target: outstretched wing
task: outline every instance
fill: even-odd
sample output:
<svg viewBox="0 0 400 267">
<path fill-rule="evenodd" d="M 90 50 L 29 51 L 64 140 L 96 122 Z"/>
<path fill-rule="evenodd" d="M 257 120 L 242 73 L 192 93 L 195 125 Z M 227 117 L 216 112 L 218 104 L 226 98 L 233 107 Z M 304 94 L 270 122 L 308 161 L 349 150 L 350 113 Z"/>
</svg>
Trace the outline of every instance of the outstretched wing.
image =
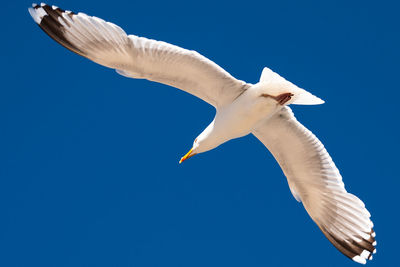
<svg viewBox="0 0 400 267">
<path fill-rule="evenodd" d="M 134 78 L 141 78 L 162 83 L 181 89 L 198 97 L 216 107 L 222 106 L 233 101 L 239 95 L 250 86 L 244 82 L 236 79 L 215 63 L 196 52 L 188 50 L 163 42 L 127 34 L 115 24 L 81 13 L 76 14 L 70 11 L 65 11 L 57 7 L 44 4 L 39 5 L 33 4 L 33 8 L 29 8 L 29 12 L 37 24 L 53 39 L 68 49 L 97 63 L 107 67 L 116 69 L 119 74 Z"/>
<path fill-rule="evenodd" d="M 375 235 L 369 213 L 360 199 L 346 191 L 340 173 L 323 145 L 314 134 L 297 121 L 290 108 L 285 107 L 257 127 L 253 133 L 271 152 L 278 162 L 287 178 L 289 186 L 295 198 L 302 203 L 311 217 L 334 246 L 344 254 L 355 261 L 361 263 L 366 263 L 366 259 L 371 259 L 376 250 Z"/>
</svg>

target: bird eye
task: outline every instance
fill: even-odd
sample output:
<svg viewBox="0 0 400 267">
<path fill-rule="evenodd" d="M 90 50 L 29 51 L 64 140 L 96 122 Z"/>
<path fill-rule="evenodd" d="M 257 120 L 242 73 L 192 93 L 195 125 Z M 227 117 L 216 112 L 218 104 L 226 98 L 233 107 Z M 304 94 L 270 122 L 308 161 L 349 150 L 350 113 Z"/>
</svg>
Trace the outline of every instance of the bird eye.
<svg viewBox="0 0 400 267">
<path fill-rule="evenodd" d="M 197 138 L 193 141 L 196 143 L 197 142 Z"/>
</svg>

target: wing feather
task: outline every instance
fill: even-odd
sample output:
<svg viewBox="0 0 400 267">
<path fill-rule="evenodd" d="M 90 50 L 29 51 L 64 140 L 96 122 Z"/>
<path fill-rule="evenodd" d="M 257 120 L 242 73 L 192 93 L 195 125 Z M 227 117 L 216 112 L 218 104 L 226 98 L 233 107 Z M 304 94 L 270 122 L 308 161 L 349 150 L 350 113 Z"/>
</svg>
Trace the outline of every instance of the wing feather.
<svg viewBox="0 0 400 267">
<path fill-rule="evenodd" d="M 372 259 L 372 254 L 376 252 L 375 246 L 376 244 L 372 221 L 370 219 L 370 214 L 361 200 L 355 196 L 347 192 L 342 181 L 342 177 L 322 143 L 312 133 L 296 120 L 290 108 L 284 107 L 277 113 L 257 126 L 253 133 L 271 152 L 277 160 L 286 176 L 291 190 L 296 199 L 301 200 L 308 213 L 331 243 L 346 256 L 360 263 L 365 263 L 367 259 Z"/>
<path fill-rule="evenodd" d="M 44 4 L 34 6 L 28 10 L 36 23 L 53 39 L 68 49 L 97 63 L 110 68 L 116 69 L 118 73 L 131 78 L 141 78 L 169 85 L 180 89 L 199 97 L 217 108 L 232 102 L 235 98 L 246 90 L 250 85 L 233 77 L 227 72 L 212 61 L 206 58 L 195 51 L 188 50 L 161 41 L 157 41 L 133 35 L 127 35 L 119 26 L 96 17 L 89 16 L 83 13 L 76 14 L 70 11 L 65 11 L 57 7 Z"/>
</svg>

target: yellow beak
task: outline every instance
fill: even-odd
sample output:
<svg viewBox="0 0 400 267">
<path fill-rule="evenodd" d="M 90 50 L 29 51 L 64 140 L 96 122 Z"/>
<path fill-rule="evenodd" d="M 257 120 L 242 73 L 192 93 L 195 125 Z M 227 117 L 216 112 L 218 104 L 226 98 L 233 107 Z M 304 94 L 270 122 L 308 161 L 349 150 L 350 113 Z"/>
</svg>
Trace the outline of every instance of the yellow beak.
<svg viewBox="0 0 400 267">
<path fill-rule="evenodd" d="M 180 159 L 179 164 L 191 157 L 197 154 L 195 153 L 192 154 L 192 152 L 193 148 L 192 147 L 186 155 L 185 155 Z"/>
</svg>

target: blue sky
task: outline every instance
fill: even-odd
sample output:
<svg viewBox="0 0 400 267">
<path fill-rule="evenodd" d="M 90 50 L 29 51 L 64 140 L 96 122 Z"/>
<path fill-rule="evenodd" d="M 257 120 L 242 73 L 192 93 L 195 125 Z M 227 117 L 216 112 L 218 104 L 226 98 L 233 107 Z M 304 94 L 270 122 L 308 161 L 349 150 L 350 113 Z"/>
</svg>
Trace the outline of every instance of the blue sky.
<svg viewBox="0 0 400 267">
<path fill-rule="evenodd" d="M 27 12 L 31 1 L 6 1 L 2 6 L 2 85 L 0 91 L 0 266 L 316 266 L 357 266 L 333 247 L 291 195 L 285 178 L 276 162 L 263 145 L 252 136 L 231 141 L 212 151 L 195 157 L 179 166 L 178 160 L 191 146 L 194 139 L 213 118 L 215 109 L 196 98 L 173 88 L 143 80 L 126 79 L 65 49 L 46 36 L 35 24 Z M 398 118 L 400 46 L 398 12 L 400 5 L 395 1 L 195 1 L 98 1 L 60 0 L 50 4 L 100 17 L 118 24 L 128 33 L 165 41 L 199 52 L 213 60 L 237 78 L 254 83 L 258 81 L 263 67 L 268 66 L 286 78 L 325 100 L 324 106 L 293 106 L 296 117 L 319 137 L 330 153 L 341 172 L 347 189 L 361 198 L 371 213 L 377 234 L 378 252 L 368 266 L 393 266 L 398 252 L 399 198 L 398 152 L 400 148 Z"/>
</svg>

